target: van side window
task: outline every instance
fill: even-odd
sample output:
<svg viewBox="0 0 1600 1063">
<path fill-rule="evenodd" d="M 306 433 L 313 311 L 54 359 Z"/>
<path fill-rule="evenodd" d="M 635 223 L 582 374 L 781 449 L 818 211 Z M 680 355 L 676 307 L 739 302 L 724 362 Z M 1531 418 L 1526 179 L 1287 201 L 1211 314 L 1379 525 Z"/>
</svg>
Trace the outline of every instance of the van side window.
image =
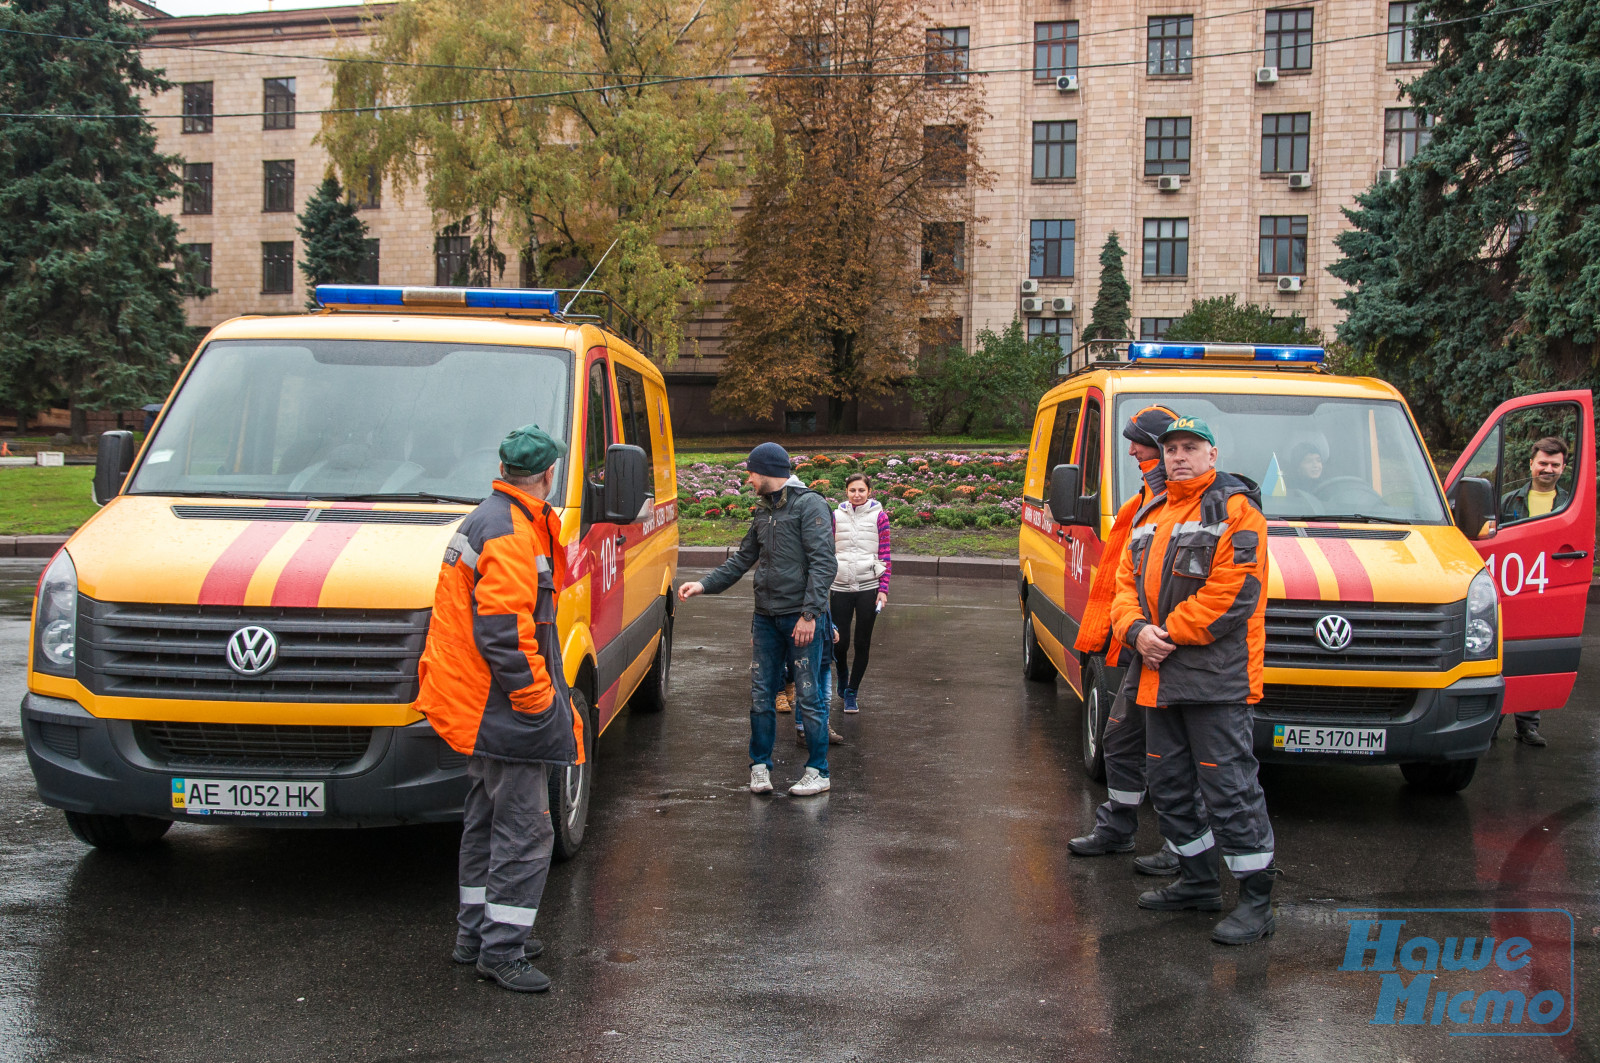
<svg viewBox="0 0 1600 1063">
<path fill-rule="evenodd" d="M 1576 445 L 1581 431 L 1581 409 L 1573 403 L 1551 403 L 1509 410 L 1497 424 L 1468 465 L 1467 474 L 1490 478 L 1499 501 L 1500 526 L 1552 516 L 1564 511 L 1574 494 L 1581 451 Z"/>
<path fill-rule="evenodd" d="M 1099 496 L 1102 458 L 1101 405 L 1098 399 L 1091 397 L 1087 401 L 1084 417 L 1083 441 L 1079 449 L 1079 464 L 1082 471 L 1082 491 L 1085 496 Z"/>
<path fill-rule="evenodd" d="M 640 447 L 651 460 L 652 468 L 654 463 L 653 445 L 648 416 L 648 410 L 644 375 L 636 370 L 617 364 L 615 372 L 621 416 L 622 442 Z"/>
<path fill-rule="evenodd" d="M 609 439 L 608 426 L 610 418 L 610 408 L 606 361 L 602 359 L 592 364 L 590 368 L 586 419 L 584 471 L 586 483 L 597 487 L 603 486 L 606 454 Z"/>
<path fill-rule="evenodd" d="M 1057 405 L 1044 471 L 1044 479 L 1040 498 L 1048 503 L 1051 474 L 1057 465 L 1070 463 L 1070 457 L 1078 425 L 1081 407 L 1081 398 L 1072 397 Z"/>
</svg>

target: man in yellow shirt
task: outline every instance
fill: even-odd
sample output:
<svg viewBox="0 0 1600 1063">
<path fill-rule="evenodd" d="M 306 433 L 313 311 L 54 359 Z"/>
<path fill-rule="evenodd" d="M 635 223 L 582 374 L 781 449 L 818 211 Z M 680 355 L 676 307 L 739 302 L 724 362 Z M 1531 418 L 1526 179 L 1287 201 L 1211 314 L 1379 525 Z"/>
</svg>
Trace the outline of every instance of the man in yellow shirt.
<svg viewBox="0 0 1600 1063">
<path fill-rule="evenodd" d="M 1568 452 L 1566 443 L 1558 437 L 1544 437 L 1535 442 L 1529 464 L 1529 483 L 1501 497 L 1500 516 L 1502 525 L 1544 517 L 1564 509 L 1570 500 L 1570 491 L 1562 488 L 1559 483 L 1565 469 Z M 1540 712 L 1533 711 L 1516 714 L 1517 739 L 1527 745 L 1542 748 L 1548 742 L 1539 732 Z"/>
</svg>

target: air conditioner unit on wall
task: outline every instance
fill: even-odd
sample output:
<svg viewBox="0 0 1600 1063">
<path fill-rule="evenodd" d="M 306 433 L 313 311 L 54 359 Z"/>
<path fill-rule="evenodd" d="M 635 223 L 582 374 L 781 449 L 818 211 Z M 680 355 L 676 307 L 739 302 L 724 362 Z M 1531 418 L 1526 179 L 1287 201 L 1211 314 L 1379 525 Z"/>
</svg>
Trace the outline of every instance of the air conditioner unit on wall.
<svg viewBox="0 0 1600 1063">
<path fill-rule="evenodd" d="M 1061 75 L 1056 78 L 1056 87 L 1059 92 L 1064 93 L 1073 93 L 1078 91 L 1079 87 L 1079 83 L 1077 75 Z"/>
<path fill-rule="evenodd" d="M 1026 314 L 1038 314 L 1043 312 L 1045 301 L 1041 298 L 1031 297 L 1022 299 L 1022 311 Z"/>
<path fill-rule="evenodd" d="M 1302 291 L 1303 279 L 1298 276 L 1281 276 L 1277 278 L 1276 287 L 1279 292 L 1286 292 L 1293 293 Z"/>
<path fill-rule="evenodd" d="M 1279 79 L 1278 69 L 1275 67 L 1268 67 L 1264 66 L 1256 69 L 1255 80 L 1258 85 L 1269 85 L 1277 83 Z"/>
<path fill-rule="evenodd" d="M 1020 290 L 1023 295 L 1034 295 L 1038 293 L 1039 289 L 1039 283 L 1037 279 L 1023 279 L 1020 284 Z"/>
<path fill-rule="evenodd" d="M 1313 182 L 1311 173 L 1291 173 L 1288 178 L 1288 187 L 1291 189 L 1297 189 L 1301 190 L 1311 188 Z"/>
<path fill-rule="evenodd" d="M 1054 313 L 1059 314 L 1064 314 L 1071 313 L 1075 307 L 1072 298 L 1068 297 L 1056 297 L 1051 300 L 1051 308 Z"/>
<path fill-rule="evenodd" d="M 1158 176 L 1157 188 L 1163 192 L 1175 192 L 1180 190 L 1182 184 L 1181 177 L 1174 175 Z"/>
<path fill-rule="evenodd" d="M 1390 183 L 1398 179 L 1398 170 L 1394 169 L 1383 169 L 1378 172 L 1377 179 L 1377 183 L 1382 184 Z"/>
</svg>

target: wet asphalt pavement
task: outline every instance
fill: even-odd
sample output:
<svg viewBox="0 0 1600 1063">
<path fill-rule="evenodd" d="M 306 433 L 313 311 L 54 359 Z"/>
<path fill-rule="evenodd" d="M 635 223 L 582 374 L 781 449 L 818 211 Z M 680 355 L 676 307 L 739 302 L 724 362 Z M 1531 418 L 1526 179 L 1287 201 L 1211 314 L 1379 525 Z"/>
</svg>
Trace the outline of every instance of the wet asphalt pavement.
<svg viewBox="0 0 1600 1063">
<path fill-rule="evenodd" d="M 18 729 L 29 599 L 40 564 L 0 561 L 0 1060 L 1149 1060 L 1596 1060 L 1600 970 L 1594 678 L 1600 671 L 1600 612 L 1592 610 L 1579 695 L 1544 724 L 1550 748 L 1530 750 L 1501 737 L 1462 796 L 1425 798 L 1406 789 L 1396 768 L 1269 766 L 1263 773 L 1283 867 L 1276 937 L 1239 950 L 1211 944 L 1212 914 L 1140 912 L 1127 857 L 1075 859 L 1064 842 L 1085 829 L 1102 794 L 1081 772 L 1077 702 L 1066 689 L 1021 680 L 1014 587 L 1006 583 L 900 580 L 881 620 L 860 716 L 834 718 L 849 742 L 831 750 L 834 791 L 812 799 L 747 794 L 749 584 L 680 610 L 670 709 L 659 717 L 621 715 L 600 740 L 589 838 L 578 858 L 553 870 L 537 923 L 555 989 L 535 998 L 499 991 L 452 963 L 456 832 L 448 827 L 317 833 L 177 825 L 155 852 L 128 858 L 90 851 L 35 796 Z M 1566 908 L 1575 919 L 1576 1024 L 1566 1037 L 1452 1038 L 1448 1027 L 1373 1025 L 1378 975 L 1341 971 L 1351 908 Z M 781 717 L 774 782 L 788 785 L 805 765 L 788 717 Z M 1143 816 L 1141 852 L 1158 844 L 1152 815 Z M 1569 945 L 1534 936 L 1542 958 Z"/>
</svg>

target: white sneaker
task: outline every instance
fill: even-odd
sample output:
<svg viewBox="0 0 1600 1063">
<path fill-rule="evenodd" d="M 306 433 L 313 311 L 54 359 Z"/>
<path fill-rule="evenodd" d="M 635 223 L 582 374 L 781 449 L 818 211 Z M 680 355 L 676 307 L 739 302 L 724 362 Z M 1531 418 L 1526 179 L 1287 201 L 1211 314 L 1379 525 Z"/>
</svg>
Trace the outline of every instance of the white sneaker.
<svg viewBox="0 0 1600 1063">
<path fill-rule="evenodd" d="M 770 777 L 770 772 L 767 766 L 760 764 L 752 765 L 749 788 L 752 793 L 770 793 L 773 789 Z"/>
<path fill-rule="evenodd" d="M 793 796 L 809 796 L 828 791 L 831 787 L 830 778 L 822 776 L 815 768 L 807 768 L 799 781 L 789 788 L 788 793 Z"/>
</svg>

